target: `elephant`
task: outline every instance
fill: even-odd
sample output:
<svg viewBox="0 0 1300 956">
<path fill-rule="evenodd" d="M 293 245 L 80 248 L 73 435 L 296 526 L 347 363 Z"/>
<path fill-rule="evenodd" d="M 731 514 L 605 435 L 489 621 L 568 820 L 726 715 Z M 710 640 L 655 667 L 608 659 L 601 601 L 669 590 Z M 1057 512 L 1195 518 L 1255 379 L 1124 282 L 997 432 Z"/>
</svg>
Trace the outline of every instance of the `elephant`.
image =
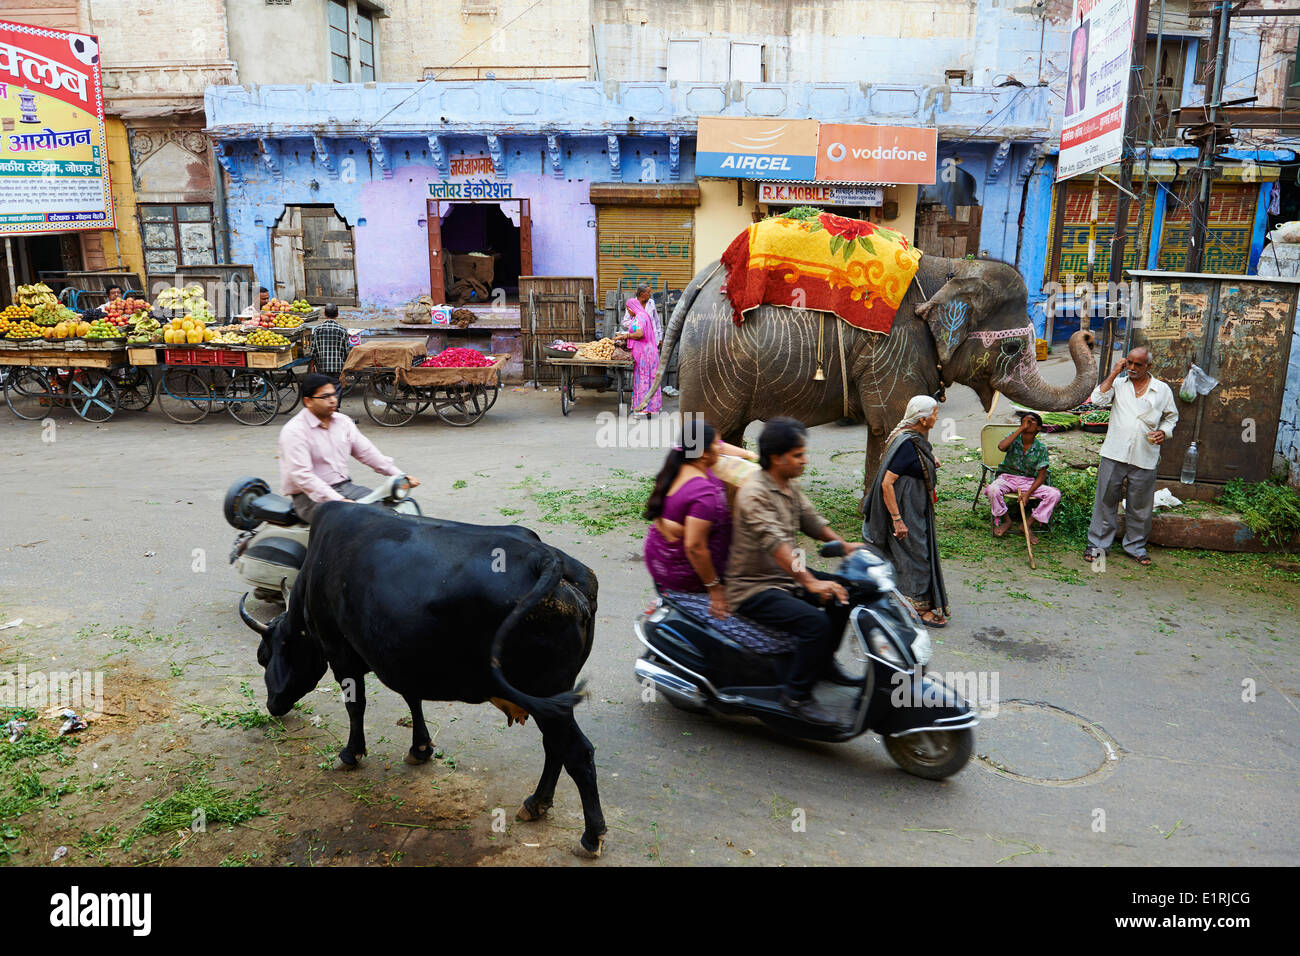
<svg viewBox="0 0 1300 956">
<path fill-rule="evenodd" d="M 1068 386 L 1050 386 L 1038 374 L 1033 332 L 1028 317 L 1026 284 L 1013 265 L 990 259 L 954 259 L 926 255 L 904 296 L 888 335 L 856 328 L 825 313 L 765 304 L 748 312 L 739 326 L 732 321 L 732 306 L 723 289 L 725 273 L 717 261 L 702 269 L 688 285 L 671 316 L 660 350 L 660 373 L 649 393 L 658 388 L 673 351 L 680 342 L 679 379 L 681 414 L 701 413 L 727 442 L 740 445 L 748 423 L 776 416 L 792 416 L 809 427 L 846 418 L 868 425 L 864 491 L 875 475 L 888 433 L 901 418 L 910 397 L 926 394 L 943 401 L 946 388 L 958 381 L 974 390 L 988 411 L 996 390 L 1019 404 L 1045 411 L 1067 410 L 1085 401 L 1096 383 L 1097 368 L 1091 332 L 1074 332 L 1068 347 L 1077 372 Z M 820 334 L 823 380 L 816 380 Z"/>
</svg>

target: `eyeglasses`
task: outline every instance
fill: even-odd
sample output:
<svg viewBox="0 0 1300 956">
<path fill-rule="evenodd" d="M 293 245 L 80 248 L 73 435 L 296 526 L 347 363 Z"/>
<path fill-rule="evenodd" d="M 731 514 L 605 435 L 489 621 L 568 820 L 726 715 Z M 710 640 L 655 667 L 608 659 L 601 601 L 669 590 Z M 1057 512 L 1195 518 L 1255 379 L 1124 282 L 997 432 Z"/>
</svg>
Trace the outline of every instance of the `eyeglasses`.
<svg viewBox="0 0 1300 956">
<path fill-rule="evenodd" d="M 337 398 L 338 394 L 337 392 L 331 392 L 322 395 L 308 396 L 309 399 L 319 401 L 325 401 L 330 399 Z"/>
</svg>

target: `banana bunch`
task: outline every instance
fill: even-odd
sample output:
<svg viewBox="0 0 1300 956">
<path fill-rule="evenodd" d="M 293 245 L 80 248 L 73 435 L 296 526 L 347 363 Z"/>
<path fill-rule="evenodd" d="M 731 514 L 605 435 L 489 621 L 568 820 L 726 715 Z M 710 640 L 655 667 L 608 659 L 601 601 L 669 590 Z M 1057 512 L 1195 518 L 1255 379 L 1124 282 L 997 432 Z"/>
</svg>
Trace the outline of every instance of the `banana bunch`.
<svg viewBox="0 0 1300 956">
<path fill-rule="evenodd" d="M 174 315 L 181 314 L 207 319 L 213 315 L 213 307 L 205 300 L 203 287 L 196 284 L 183 287 L 170 287 L 160 292 L 155 302 L 155 307 L 166 311 Z"/>
<path fill-rule="evenodd" d="M 40 306 L 47 306 L 52 307 L 57 305 L 57 298 L 49 287 L 43 283 L 31 284 L 17 287 L 18 304 L 34 308 Z"/>
</svg>

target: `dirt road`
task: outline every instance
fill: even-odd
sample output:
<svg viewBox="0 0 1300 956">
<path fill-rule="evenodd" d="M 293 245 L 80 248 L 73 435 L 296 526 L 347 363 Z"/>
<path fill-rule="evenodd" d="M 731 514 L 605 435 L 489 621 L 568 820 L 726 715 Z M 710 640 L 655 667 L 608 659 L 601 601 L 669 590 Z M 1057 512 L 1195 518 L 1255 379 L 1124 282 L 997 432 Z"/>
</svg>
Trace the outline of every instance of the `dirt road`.
<svg viewBox="0 0 1300 956">
<path fill-rule="evenodd" d="M 391 864 L 727 865 L 965 863 L 1003 865 L 1294 864 L 1300 830 L 1294 787 L 1300 769 L 1296 611 L 1300 576 L 1276 561 L 1155 551 L 1151 570 L 1114 557 L 1105 574 L 1092 574 L 1073 543 L 1044 537 L 1031 573 L 1019 537 L 996 540 L 966 520 L 976 464 L 967 460 L 983 418 L 971 393 L 958 387 L 942 412 L 965 442 L 942 441 L 946 570 L 954 618 L 935 638 L 934 669 L 984 680 L 990 698 L 970 767 L 939 785 L 898 772 L 874 735 L 840 746 L 785 741 L 749 721 L 700 718 L 644 698 L 632 675 L 632 620 L 651 597 L 635 510 L 664 453 L 656 448 L 604 448 L 597 412 L 613 410 L 613 398 L 584 392 L 573 416 L 561 418 L 556 392 L 506 391 L 493 411 L 473 429 L 452 429 L 425 415 L 406 428 L 362 427 L 398 464 L 425 480 L 418 496 L 427 513 L 471 521 L 523 523 L 596 569 L 601 587 L 596 649 L 587 667 L 591 696 L 577 717 L 594 744 L 609 833 L 604 859 L 586 864 L 573 855 L 582 821 L 576 790 L 564 776 L 548 822 L 517 824 L 513 814 L 542 769 L 540 738 L 533 726 L 508 728 L 496 708 L 430 702 L 425 708 L 440 756 L 429 767 L 411 768 L 401 761 L 409 742 L 401 700 L 372 681 L 367 718 L 370 755 L 353 774 L 328 770 L 347 725 L 336 687 L 326 681 L 283 721 L 266 717 L 255 639 L 233 612 L 242 590 L 226 562 L 234 532 L 220 516 L 221 493 L 237 475 L 259 474 L 277 483 L 276 425 L 251 429 L 220 416 L 196 426 L 174 425 L 152 410 L 95 427 L 62 415 L 49 442 L 39 425 L 0 414 L 4 516 L 0 534 L 0 623 L 22 618 L 22 625 L 0 631 L 0 674 L 82 670 L 103 675 L 104 716 L 60 745 L 57 720 L 35 719 L 25 744 L 0 746 L 0 862 L 46 864 L 64 847 L 61 863 Z M 812 431 L 809 486 L 848 533 L 860 479 L 862 429 L 825 426 Z"/>
</svg>

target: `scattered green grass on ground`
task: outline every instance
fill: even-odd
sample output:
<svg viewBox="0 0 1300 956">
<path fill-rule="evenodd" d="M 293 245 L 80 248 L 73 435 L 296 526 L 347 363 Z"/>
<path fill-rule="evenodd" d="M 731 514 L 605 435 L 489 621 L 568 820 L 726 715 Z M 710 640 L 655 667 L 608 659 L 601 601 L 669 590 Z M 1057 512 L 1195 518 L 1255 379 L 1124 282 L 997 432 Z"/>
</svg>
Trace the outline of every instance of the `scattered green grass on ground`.
<svg viewBox="0 0 1300 956">
<path fill-rule="evenodd" d="M 629 529 L 645 525 L 643 512 L 653 486 L 653 477 L 636 475 L 622 469 L 613 469 L 607 481 L 582 489 L 548 489 L 530 475 L 515 487 L 526 492 L 539 510 L 539 520 L 546 523 L 575 525 L 589 534 L 596 535 L 620 528 Z"/>
<path fill-rule="evenodd" d="M 1264 544 L 1280 543 L 1295 535 L 1300 535 L 1300 494 L 1284 484 L 1269 481 L 1249 484 L 1240 479 L 1234 479 L 1226 486 L 1220 501 L 1240 514 L 1244 522 Z"/>
<path fill-rule="evenodd" d="M 229 789 L 216 787 L 208 779 L 205 768 L 192 768 L 185 772 L 185 781 L 165 797 L 144 803 L 141 808 L 146 812 L 144 817 L 124 842 L 124 848 L 139 835 L 153 835 L 191 829 L 196 820 L 202 820 L 204 827 L 224 824 L 232 827 L 254 817 L 267 815 L 257 796 L 263 787 L 257 787 L 244 797 Z"/>
<path fill-rule="evenodd" d="M 264 727 L 278 722 L 276 718 L 272 717 L 257 703 L 256 693 L 247 681 L 240 683 L 240 694 L 247 702 L 247 706 L 214 708 L 198 704 L 190 704 L 189 709 L 199 716 L 205 724 L 213 723 L 224 729 L 238 728 L 249 729 Z"/>
<path fill-rule="evenodd" d="M 31 811 L 57 805 L 62 797 L 76 789 L 73 779 L 65 776 L 52 781 L 46 779 L 47 775 L 72 763 L 75 758 L 68 750 L 76 747 L 78 740 L 73 737 L 60 737 L 38 724 L 38 715 L 34 709 L 0 708 L 0 726 L 15 718 L 29 721 L 26 733 L 11 745 L 6 737 L 0 740 L 0 864 L 8 863 L 21 835 L 20 818 Z"/>
</svg>

